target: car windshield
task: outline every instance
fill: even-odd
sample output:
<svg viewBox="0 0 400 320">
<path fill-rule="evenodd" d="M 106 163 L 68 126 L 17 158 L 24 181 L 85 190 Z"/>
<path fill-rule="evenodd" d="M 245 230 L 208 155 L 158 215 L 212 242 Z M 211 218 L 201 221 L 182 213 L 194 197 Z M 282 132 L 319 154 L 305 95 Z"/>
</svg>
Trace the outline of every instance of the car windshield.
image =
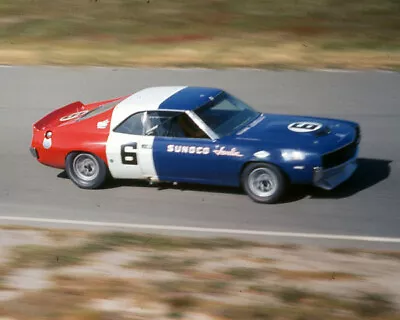
<svg viewBox="0 0 400 320">
<path fill-rule="evenodd" d="M 230 135 L 257 118 L 261 113 L 255 110 L 245 103 L 237 98 L 225 92 L 222 92 L 211 101 L 197 109 L 193 111 L 220 137 Z"/>
</svg>

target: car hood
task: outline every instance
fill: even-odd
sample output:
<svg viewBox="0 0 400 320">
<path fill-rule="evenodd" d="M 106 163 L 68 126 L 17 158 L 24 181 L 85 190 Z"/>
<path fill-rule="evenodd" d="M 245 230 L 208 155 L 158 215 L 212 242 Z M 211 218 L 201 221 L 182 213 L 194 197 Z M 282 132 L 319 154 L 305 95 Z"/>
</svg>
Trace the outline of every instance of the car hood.
<svg viewBox="0 0 400 320">
<path fill-rule="evenodd" d="M 236 139 L 245 140 L 256 140 L 267 143 L 270 145 L 274 145 L 279 148 L 290 148 L 307 150 L 313 152 L 328 152 L 352 142 L 356 137 L 356 131 L 357 123 L 348 121 L 326 118 L 321 118 L 306 116 L 285 115 L 263 114 L 247 126 L 236 133 Z"/>
</svg>

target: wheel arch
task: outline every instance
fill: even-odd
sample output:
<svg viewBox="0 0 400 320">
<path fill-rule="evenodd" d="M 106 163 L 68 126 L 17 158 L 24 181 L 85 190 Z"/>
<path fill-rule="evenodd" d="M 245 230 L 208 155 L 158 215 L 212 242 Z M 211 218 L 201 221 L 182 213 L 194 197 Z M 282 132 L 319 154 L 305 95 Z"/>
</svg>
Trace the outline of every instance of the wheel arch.
<svg viewBox="0 0 400 320">
<path fill-rule="evenodd" d="M 67 163 L 67 159 L 69 155 L 73 154 L 86 153 L 95 156 L 104 162 L 106 169 L 108 178 L 109 177 L 111 177 L 111 173 L 108 164 L 107 159 L 104 159 L 104 158 L 101 153 L 100 155 L 99 153 L 92 150 L 88 150 L 83 148 L 77 148 L 67 152 L 64 158 L 64 165 L 66 169 Z"/>
<path fill-rule="evenodd" d="M 105 158 L 103 153 L 98 150 L 89 150 L 85 148 L 75 148 L 71 150 L 69 150 L 65 153 L 64 162 L 66 165 L 66 161 L 69 155 L 74 154 L 83 153 L 87 153 L 95 156 L 102 160 L 106 165 L 108 169 L 108 166 L 107 159 Z"/>
<path fill-rule="evenodd" d="M 247 161 L 241 166 L 239 174 L 239 178 L 240 186 L 242 186 L 242 175 L 245 168 L 251 164 L 256 164 L 258 163 L 263 164 L 267 164 L 275 166 L 276 168 L 280 170 L 280 171 L 288 182 L 290 183 L 291 181 L 289 174 L 278 164 L 274 162 L 270 161 L 260 160 L 256 159 L 252 159 Z"/>
</svg>

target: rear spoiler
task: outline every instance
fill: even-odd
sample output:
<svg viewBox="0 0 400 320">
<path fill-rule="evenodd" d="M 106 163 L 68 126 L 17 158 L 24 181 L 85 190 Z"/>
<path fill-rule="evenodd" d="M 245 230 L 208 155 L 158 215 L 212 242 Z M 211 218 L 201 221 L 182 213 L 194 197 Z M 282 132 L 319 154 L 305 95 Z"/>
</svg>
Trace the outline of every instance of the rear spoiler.
<svg viewBox="0 0 400 320">
<path fill-rule="evenodd" d="M 58 122 L 60 118 L 67 115 L 71 115 L 75 113 L 80 112 L 85 110 L 85 106 L 81 101 L 77 101 L 75 102 L 74 102 L 59 108 L 51 112 L 35 123 L 33 125 L 34 128 L 38 130 L 42 130 L 51 126 L 51 124 L 54 124 Z"/>
</svg>

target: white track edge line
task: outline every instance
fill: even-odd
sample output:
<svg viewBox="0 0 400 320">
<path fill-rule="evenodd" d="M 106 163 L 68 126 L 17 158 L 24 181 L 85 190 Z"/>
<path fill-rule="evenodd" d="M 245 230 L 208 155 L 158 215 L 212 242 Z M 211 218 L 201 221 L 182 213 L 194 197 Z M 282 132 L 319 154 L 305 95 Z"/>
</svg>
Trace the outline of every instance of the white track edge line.
<svg viewBox="0 0 400 320">
<path fill-rule="evenodd" d="M 400 238 L 381 237 L 363 236 L 340 235 L 334 234 L 299 233 L 293 232 L 281 232 L 267 231 L 247 230 L 233 229 L 211 228 L 179 226 L 139 224 L 122 223 L 114 222 L 101 222 L 78 220 L 55 219 L 23 217 L 0 216 L 0 220 L 17 221 L 26 221 L 48 223 L 71 224 L 110 227 L 118 227 L 136 229 L 150 229 L 159 230 L 182 231 L 217 233 L 239 234 L 250 235 L 269 236 L 286 237 L 309 238 L 314 238 L 336 240 L 349 240 L 356 241 L 381 242 L 400 243 Z"/>
</svg>

